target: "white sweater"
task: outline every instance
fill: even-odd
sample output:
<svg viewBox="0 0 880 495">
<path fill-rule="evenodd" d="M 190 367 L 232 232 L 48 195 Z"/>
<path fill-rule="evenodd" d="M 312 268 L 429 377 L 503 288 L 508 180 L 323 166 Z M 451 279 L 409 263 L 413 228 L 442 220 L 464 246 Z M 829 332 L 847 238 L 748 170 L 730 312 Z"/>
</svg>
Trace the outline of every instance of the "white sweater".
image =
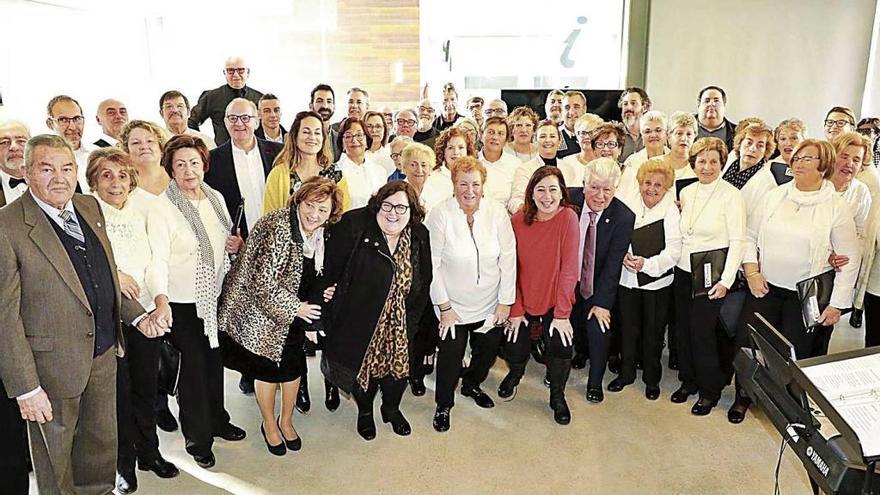
<svg viewBox="0 0 880 495">
<path fill-rule="evenodd" d="M 658 277 L 675 266 L 681 254 L 682 240 L 680 229 L 680 214 L 675 203 L 675 191 L 668 191 L 664 197 L 652 208 L 646 207 L 639 193 L 631 194 L 621 199 L 635 214 L 634 230 L 661 220 L 663 224 L 665 237 L 665 247 L 660 253 L 645 260 L 642 272 L 653 277 Z M 621 272 L 620 285 L 631 289 L 652 290 L 657 290 L 671 285 L 673 281 L 673 273 L 665 277 L 640 287 L 638 283 L 637 274 L 631 272 L 624 267 Z M 628 249 L 628 253 L 632 255 L 632 244 Z"/>
<path fill-rule="evenodd" d="M 850 183 L 846 190 L 837 193 L 841 198 L 845 199 L 851 210 L 858 236 L 861 237 L 865 229 L 872 202 L 872 197 L 870 191 L 866 184 L 855 178 Z"/>
<path fill-rule="evenodd" d="M 351 209 L 359 208 L 367 205 L 370 198 L 378 189 L 387 182 L 388 173 L 379 165 L 373 162 L 369 157 L 365 157 L 364 162 L 360 165 L 354 163 L 344 152 L 337 163 L 347 181 Z"/>
<path fill-rule="evenodd" d="M 567 188 L 583 188 L 584 185 L 585 171 L 586 166 L 582 164 L 578 157 L 580 153 L 570 155 L 558 160 L 557 165 L 563 175 Z"/>
<path fill-rule="evenodd" d="M 137 299 L 146 311 L 152 311 L 155 307 L 152 295 L 146 285 L 146 275 L 152 256 L 147 229 L 147 218 L 132 202 L 131 196 L 121 210 L 105 202 L 95 194 L 105 219 L 107 235 L 110 241 L 118 271 L 123 272 L 133 278 L 139 287 L 140 294 Z"/>
<path fill-rule="evenodd" d="M 505 209 L 493 201 L 482 201 L 474 216 L 473 227 L 469 228 L 466 216 L 453 196 L 433 208 L 425 222 L 430 234 L 433 275 L 430 291 L 432 301 L 436 306 L 449 301 L 461 319 L 462 324 L 472 323 L 484 320 L 493 312 L 498 304 L 512 305 L 515 299 L 516 277 L 516 243 L 509 217 Z"/>
</svg>

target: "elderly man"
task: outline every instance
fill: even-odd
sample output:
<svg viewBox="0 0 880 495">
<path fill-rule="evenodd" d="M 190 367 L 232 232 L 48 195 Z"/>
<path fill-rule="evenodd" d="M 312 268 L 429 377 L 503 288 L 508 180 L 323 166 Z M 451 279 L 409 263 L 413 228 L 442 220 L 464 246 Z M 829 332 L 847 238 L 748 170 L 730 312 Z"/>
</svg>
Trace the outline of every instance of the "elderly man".
<svg viewBox="0 0 880 495">
<path fill-rule="evenodd" d="M 77 166 L 72 148 L 59 136 L 41 135 L 28 140 L 25 152 L 25 175 L 30 191 L 0 211 L 0 319 L 7 327 L 0 335 L 0 375 L 10 398 L 16 398 L 23 418 L 28 420 L 30 445 L 39 492 L 58 494 L 106 494 L 114 490 L 117 446 L 116 417 L 116 356 L 124 353 L 123 321 L 134 325 L 149 338 L 164 333 L 135 300 L 121 297 L 115 262 L 99 205 L 93 197 L 76 194 Z"/>
<path fill-rule="evenodd" d="M 479 96 L 474 96 L 467 100 L 467 109 L 470 114 L 472 119 L 478 124 L 478 128 L 482 129 L 484 124 L 483 107 L 485 102 L 483 98 Z"/>
<path fill-rule="evenodd" d="M 196 130 L 187 127 L 187 123 L 190 113 L 190 103 L 184 94 L 176 90 L 169 90 L 161 95 L 159 104 L 160 114 L 165 124 L 166 129 L 173 135 L 188 135 L 200 138 L 210 150 L 216 148 L 215 141 L 209 136 Z"/>
<path fill-rule="evenodd" d="M 369 109 L 369 93 L 365 90 L 358 87 L 353 87 L 348 90 L 347 95 L 347 113 L 346 118 L 356 118 L 362 120 L 364 115 Z M 345 119 L 335 123 L 331 126 L 337 133 Z"/>
<path fill-rule="evenodd" d="M 84 119 L 81 106 L 76 100 L 66 95 L 59 95 L 52 98 L 47 105 L 47 115 L 46 126 L 56 134 L 62 137 L 72 149 L 78 166 L 77 171 L 78 175 L 76 188 L 77 192 L 87 192 L 89 188 L 85 172 L 87 165 L 88 155 L 94 148 L 82 142 L 84 126 Z"/>
<path fill-rule="evenodd" d="M 643 114 L 651 109 L 651 101 L 646 91 L 639 87 L 631 87 L 625 89 L 621 94 L 618 102 L 618 106 L 621 110 L 621 115 L 624 125 L 625 133 L 624 146 L 620 157 L 620 161 L 624 161 L 632 154 L 644 148 L 643 140 L 640 128 L 640 120 Z"/>
<path fill-rule="evenodd" d="M 97 123 L 102 127 L 102 133 L 98 140 L 93 143 L 96 147 L 102 148 L 104 147 L 117 146 L 119 135 L 122 129 L 129 120 L 127 109 L 124 103 L 115 99 L 108 99 L 99 103 L 96 117 Z"/>
<path fill-rule="evenodd" d="M 379 111 L 382 115 L 387 127 L 389 134 L 393 134 L 394 124 L 394 115 L 395 113 L 393 108 L 389 106 L 383 106 Z"/>
<path fill-rule="evenodd" d="M 506 102 L 503 100 L 497 98 L 492 100 L 487 104 L 483 110 L 484 119 L 488 119 L 494 116 L 506 118 L 508 114 L 508 108 Z"/>
<path fill-rule="evenodd" d="M 16 200 L 28 189 L 24 176 L 24 157 L 25 145 L 30 137 L 29 130 L 25 124 L 17 121 L 0 122 L 0 182 L 2 186 L 0 190 L 0 208 Z"/>
<path fill-rule="evenodd" d="M 215 143 L 224 144 L 230 139 L 224 123 L 226 106 L 235 98 L 244 98 L 257 105 L 263 93 L 246 85 L 250 70 L 243 57 L 229 57 L 224 64 L 224 73 L 227 83 L 215 89 L 205 91 L 201 94 L 196 105 L 192 109 L 188 122 L 189 127 L 198 131 L 200 126 L 205 120 L 211 118 Z"/>
<path fill-rule="evenodd" d="M 413 140 L 424 144 L 432 148 L 434 141 L 439 134 L 439 132 L 433 125 L 436 112 L 434 105 L 429 99 L 422 99 L 419 103 L 417 108 L 418 114 L 418 126 L 416 131 L 413 135 Z"/>
<path fill-rule="evenodd" d="M 545 118 L 554 121 L 558 125 L 562 123 L 563 119 L 563 101 L 565 93 L 561 90 L 555 89 L 548 93 L 545 102 L 544 111 L 545 109 Z"/>
<path fill-rule="evenodd" d="M 557 153 L 557 160 L 570 155 L 580 153 L 581 149 L 575 131 L 575 123 L 578 118 L 586 113 L 587 109 L 587 104 L 585 96 L 581 91 L 567 91 L 563 98 L 564 125 L 560 127 L 560 134 L 562 138 Z"/>
<path fill-rule="evenodd" d="M 322 83 L 314 87 L 310 94 L 309 110 L 310 110 L 320 115 L 322 122 L 325 139 L 329 139 L 330 144 L 333 154 L 334 162 L 339 160 L 342 151 L 337 145 L 337 138 L 338 130 L 333 128 L 330 124 L 330 120 L 335 112 L 335 93 L 331 86 Z"/>
<path fill-rule="evenodd" d="M 412 140 L 417 130 L 417 126 L 419 121 L 415 111 L 409 108 L 403 108 L 397 112 L 394 120 L 397 131 L 397 136 L 409 137 Z"/>
<path fill-rule="evenodd" d="M 698 111 L 697 115 L 698 125 L 697 139 L 705 137 L 715 137 L 724 141 L 727 146 L 728 150 L 732 150 L 734 145 L 736 123 L 730 121 L 725 117 L 726 109 L 726 94 L 723 89 L 717 86 L 711 85 L 700 90 L 698 97 Z"/>
<path fill-rule="evenodd" d="M 278 97 L 270 93 L 262 95 L 258 103 L 259 126 L 255 132 L 256 137 L 265 140 L 283 144 L 285 136 L 288 132 L 281 123 L 282 110 Z"/>
</svg>

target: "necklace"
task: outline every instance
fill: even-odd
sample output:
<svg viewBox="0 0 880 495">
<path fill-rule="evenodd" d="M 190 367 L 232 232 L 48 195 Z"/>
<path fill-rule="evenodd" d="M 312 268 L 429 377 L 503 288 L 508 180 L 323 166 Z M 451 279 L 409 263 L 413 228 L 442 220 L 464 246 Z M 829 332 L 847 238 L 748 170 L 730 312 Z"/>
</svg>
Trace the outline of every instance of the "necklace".
<svg viewBox="0 0 880 495">
<path fill-rule="evenodd" d="M 697 213 L 690 220 L 687 231 L 688 236 L 692 236 L 694 232 L 694 227 L 696 223 L 699 219 L 702 214 L 710 203 L 720 183 L 721 179 L 716 179 L 716 183 L 712 190 L 707 199 Z M 694 199 L 696 200 L 696 190 Z"/>
</svg>

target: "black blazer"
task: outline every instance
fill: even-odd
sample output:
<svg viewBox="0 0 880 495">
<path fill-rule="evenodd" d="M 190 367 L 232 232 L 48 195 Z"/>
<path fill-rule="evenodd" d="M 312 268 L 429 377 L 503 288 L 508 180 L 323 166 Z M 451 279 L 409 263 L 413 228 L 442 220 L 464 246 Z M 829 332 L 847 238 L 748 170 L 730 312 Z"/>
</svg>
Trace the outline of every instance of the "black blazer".
<svg viewBox="0 0 880 495">
<path fill-rule="evenodd" d="M 561 139 L 559 149 L 555 158 L 560 159 L 570 155 L 576 154 L 582 152 L 576 136 L 573 133 L 570 137 L 564 127 L 564 123 L 558 127 Z"/>
<path fill-rule="evenodd" d="M 260 139 L 266 140 L 265 131 L 263 127 L 259 126 L 255 131 L 255 136 Z M 285 136 L 286 136 L 288 132 L 284 127 L 282 124 L 280 127 L 282 137 L 282 141 Z"/>
<path fill-rule="evenodd" d="M 209 169 L 204 178 L 205 182 L 210 186 L 220 192 L 224 199 L 230 215 L 234 216 L 242 198 L 235 172 L 231 140 L 210 151 L 209 162 Z M 270 142 L 257 138 L 257 143 L 262 159 L 264 171 L 264 178 L 268 175 L 273 165 L 275 158 L 283 147 L 280 143 Z M 248 232 L 247 219 L 243 217 L 241 227 L 242 237 L 246 239 Z"/>
<path fill-rule="evenodd" d="M 609 310 L 614 306 L 621 273 L 623 260 L 630 244 L 636 215 L 621 201 L 615 197 L 603 212 L 597 223 L 593 294 L 586 302 L 586 307 L 596 306 Z"/>
</svg>

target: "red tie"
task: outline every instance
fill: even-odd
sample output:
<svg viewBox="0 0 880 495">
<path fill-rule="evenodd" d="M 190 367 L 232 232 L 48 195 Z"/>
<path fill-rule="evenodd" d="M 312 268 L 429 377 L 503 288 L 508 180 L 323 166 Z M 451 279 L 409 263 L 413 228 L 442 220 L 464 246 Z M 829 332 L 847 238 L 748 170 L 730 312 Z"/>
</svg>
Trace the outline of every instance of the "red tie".
<svg viewBox="0 0 880 495">
<path fill-rule="evenodd" d="M 597 213 L 592 211 L 588 211 L 589 221 L 585 237 L 582 267 L 580 282 L 580 294 L 585 301 L 593 295 L 593 284 L 595 261 L 596 235 L 596 223 Z"/>
</svg>

